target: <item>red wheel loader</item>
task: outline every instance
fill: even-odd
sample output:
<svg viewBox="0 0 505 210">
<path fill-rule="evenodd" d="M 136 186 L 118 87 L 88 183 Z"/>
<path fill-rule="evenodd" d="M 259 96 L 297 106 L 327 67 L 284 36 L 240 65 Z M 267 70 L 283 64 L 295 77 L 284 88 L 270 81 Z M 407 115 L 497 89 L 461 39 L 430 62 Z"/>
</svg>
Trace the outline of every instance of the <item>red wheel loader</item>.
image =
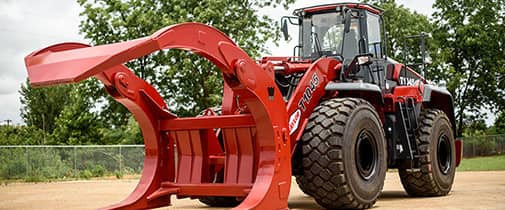
<svg viewBox="0 0 505 210">
<path fill-rule="evenodd" d="M 375 203 L 383 187 L 386 169 L 397 168 L 404 188 L 411 196 L 441 196 L 449 193 L 454 179 L 455 169 L 461 158 L 461 141 L 455 139 L 455 128 L 452 96 L 444 89 L 431 85 L 420 75 L 410 68 L 387 57 L 384 23 L 381 10 L 368 4 L 340 3 L 299 9 L 294 12 L 294 17 L 283 17 L 281 28 L 286 36 L 288 22 L 299 27 L 299 42 L 293 57 L 266 57 L 259 61 L 254 61 L 226 35 L 207 25 L 196 23 L 185 23 L 166 27 L 150 36 L 126 42 L 97 46 L 75 43 L 62 43 L 33 52 L 25 58 L 31 86 L 44 86 L 78 82 L 93 76 L 103 83 L 108 94 L 131 111 L 141 128 L 145 143 L 144 169 L 138 185 L 126 199 L 104 209 L 145 209 L 171 205 L 171 197 L 197 199 L 211 206 L 233 206 L 237 209 L 287 209 L 292 176 L 296 177 L 299 187 L 324 208 L 369 208 Z M 217 113 L 209 109 L 201 116 L 181 118 L 170 112 L 162 97 L 152 86 L 129 70 L 124 63 L 160 50 L 172 48 L 188 50 L 209 60 L 222 71 L 224 87 L 221 111 Z"/>
</svg>

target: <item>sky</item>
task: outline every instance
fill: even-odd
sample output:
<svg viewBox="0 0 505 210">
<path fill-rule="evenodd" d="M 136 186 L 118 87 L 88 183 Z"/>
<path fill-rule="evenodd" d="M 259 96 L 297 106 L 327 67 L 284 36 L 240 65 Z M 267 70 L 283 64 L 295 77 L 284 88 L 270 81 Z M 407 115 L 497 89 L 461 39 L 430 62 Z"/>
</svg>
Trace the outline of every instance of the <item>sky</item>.
<svg viewBox="0 0 505 210">
<path fill-rule="evenodd" d="M 21 86 L 26 80 L 27 75 L 24 63 L 24 57 L 35 50 L 57 43 L 63 42 L 74 41 L 87 43 L 79 33 L 78 27 L 80 19 L 79 14 L 81 10 L 80 6 L 74 1 L 66 0 L 46 0 L 42 1 L 24 0 L 0 0 L 0 40 L 2 40 L 0 48 L 0 124 L 5 124 L 5 120 L 12 120 L 14 124 L 18 124 L 22 123 L 20 116 L 20 99 L 19 90 Z M 272 8 L 263 10 L 261 13 L 268 15 L 275 20 L 280 20 L 281 16 L 291 15 L 294 9 L 304 7 L 321 4 L 327 4 L 341 1 L 335 0 L 318 0 L 306 1 L 298 0 L 287 10 L 280 8 Z M 397 3 L 402 4 L 406 7 L 419 13 L 429 16 L 433 13 L 432 5 L 436 0 L 397 0 Z M 289 43 L 281 40 L 278 47 L 271 43 L 267 44 L 271 55 L 291 55 L 294 43 Z M 489 120 L 488 124 L 492 123 L 495 119 Z"/>
</svg>

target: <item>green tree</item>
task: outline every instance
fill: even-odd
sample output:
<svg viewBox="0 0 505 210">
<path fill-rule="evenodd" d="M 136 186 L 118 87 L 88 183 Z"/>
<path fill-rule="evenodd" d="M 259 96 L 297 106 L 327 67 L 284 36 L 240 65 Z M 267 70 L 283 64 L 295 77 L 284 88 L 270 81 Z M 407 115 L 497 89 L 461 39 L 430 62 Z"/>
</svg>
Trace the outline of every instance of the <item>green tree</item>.
<svg viewBox="0 0 505 210">
<path fill-rule="evenodd" d="M 108 142 L 104 142 L 103 136 L 100 132 L 100 128 L 104 127 L 96 114 L 90 110 L 93 105 L 89 98 L 82 97 L 82 94 L 79 93 L 79 89 L 74 89 L 69 93 L 69 98 L 71 101 L 70 105 L 65 106 L 55 122 L 55 128 L 52 134 L 52 140 L 51 144 L 70 144 L 74 145 L 85 144 L 105 144 Z"/>
<path fill-rule="evenodd" d="M 497 116 L 497 117 L 493 125 L 490 129 L 491 130 L 490 133 L 493 134 L 505 134 L 505 111 L 501 111 Z"/>
<path fill-rule="evenodd" d="M 445 60 L 445 64 L 448 68 L 444 76 L 447 81 L 449 91 L 453 94 L 457 110 L 456 114 L 458 130 L 457 135 L 463 134 L 464 121 L 475 115 L 479 116 L 487 108 L 495 109 L 505 109 L 505 71 L 505 53 L 504 49 L 505 39 L 505 27 L 504 23 L 505 15 L 505 4 L 503 0 L 437 0 L 435 4 L 434 22 L 437 27 L 433 37 L 439 41 L 440 49 Z"/>
<path fill-rule="evenodd" d="M 24 125 L 16 126 L 0 125 L 0 145 L 36 145 L 45 143 L 45 141 L 50 141 L 50 136 L 42 130 L 34 126 L 28 126 Z"/>
<path fill-rule="evenodd" d="M 425 15 L 416 12 L 396 3 L 395 0 L 370 0 L 365 2 L 367 2 L 384 10 L 383 14 L 385 25 L 387 41 L 386 45 L 388 56 L 407 64 L 414 68 L 416 71 L 420 72 L 422 62 L 422 54 L 420 50 L 421 38 L 408 38 L 408 37 L 420 35 L 423 31 L 428 34 L 434 31 L 434 26 Z M 438 56 L 438 43 L 426 36 L 426 44 L 427 55 L 431 57 L 433 64 L 426 68 L 426 77 L 430 80 L 439 81 L 438 73 L 435 70 L 440 62 L 440 56 Z"/>
<path fill-rule="evenodd" d="M 22 105 L 21 110 L 21 117 L 28 126 L 34 126 L 50 134 L 55 128 L 55 119 L 61 112 L 65 106 L 69 104 L 68 95 L 70 91 L 74 86 L 70 85 L 49 87 L 45 88 L 34 88 L 29 85 L 28 79 L 25 84 L 21 86 L 19 93 L 21 94 L 20 101 Z"/>
<path fill-rule="evenodd" d="M 260 53 L 265 52 L 265 43 L 270 40 L 276 41 L 280 38 L 278 24 L 267 16 L 260 16 L 257 10 L 264 7 L 281 5 L 285 7 L 295 0 L 267 0 L 247 1 L 225 0 L 174 0 L 170 1 L 154 0 L 77 0 L 84 9 L 81 15 L 84 19 L 80 25 L 80 31 L 96 45 L 129 40 L 149 35 L 165 26 L 185 22 L 201 22 L 217 28 L 228 35 L 252 57 L 258 57 Z M 177 50 L 171 50 L 160 52 L 126 63 L 135 73 L 152 84 L 159 90 L 175 113 L 183 116 L 196 114 L 204 108 L 214 106 L 220 102 L 223 82 L 219 71 L 209 62 L 191 53 Z M 126 124 L 130 114 L 121 106 L 108 98 L 103 108 L 102 117 L 110 124 L 118 126 Z M 97 92 L 99 85 L 90 81 L 89 90 L 94 99 L 104 98 L 104 95 L 93 95 Z"/>
<path fill-rule="evenodd" d="M 122 125 L 117 128 L 101 128 L 100 131 L 103 137 L 103 141 L 107 144 L 144 144 L 143 138 L 140 127 L 133 117 L 134 116 L 130 116 L 126 125 Z"/>
<path fill-rule="evenodd" d="M 481 119 L 475 119 L 473 120 L 469 120 L 465 122 L 464 126 L 464 130 L 466 134 L 469 134 L 466 136 L 472 136 L 472 134 L 478 134 L 485 135 L 487 130 L 488 129 L 486 125 L 485 120 Z"/>
</svg>

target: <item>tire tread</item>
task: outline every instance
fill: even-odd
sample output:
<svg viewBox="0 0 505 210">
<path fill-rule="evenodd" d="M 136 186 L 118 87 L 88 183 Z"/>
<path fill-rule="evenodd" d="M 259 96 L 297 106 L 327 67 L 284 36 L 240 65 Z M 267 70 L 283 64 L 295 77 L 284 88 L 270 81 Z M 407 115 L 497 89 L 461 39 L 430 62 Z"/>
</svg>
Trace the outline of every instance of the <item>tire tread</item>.
<svg viewBox="0 0 505 210">
<path fill-rule="evenodd" d="M 335 98 L 323 102 L 317 107 L 309 118 L 309 122 L 301 139 L 304 171 L 304 175 L 296 177 L 296 181 L 303 192 L 315 198 L 316 202 L 325 207 L 331 209 L 363 209 L 372 207 L 376 200 L 371 203 L 359 203 L 353 196 L 349 183 L 344 174 L 343 145 L 343 137 L 346 124 L 354 109 L 361 105 L 373 107 L 368 101 L 362 99 L 352 98 Z"/>
<path fill-rule="evenodd" d="M 432 131 L 437 117 L 442 118 L 450 122 L 443 111 L 435 109 L 427 109 L 422 112 L 420 116 L 420 122 L 419 127 L 417 130 L 417 134 L 418 138 L 420 155 L 419 159 L 420 163 L 420 171 L 409 171 L 405 169 L 399 169 L 399 173 L 402 185 L 408 194 L 412 196 L 443 196 L 448 194 L 450 190 L 444 190 L 439 187 L 436 182 L 433 174 L 430 155 L 431 153 L 430 149 Z"/>
</svg>

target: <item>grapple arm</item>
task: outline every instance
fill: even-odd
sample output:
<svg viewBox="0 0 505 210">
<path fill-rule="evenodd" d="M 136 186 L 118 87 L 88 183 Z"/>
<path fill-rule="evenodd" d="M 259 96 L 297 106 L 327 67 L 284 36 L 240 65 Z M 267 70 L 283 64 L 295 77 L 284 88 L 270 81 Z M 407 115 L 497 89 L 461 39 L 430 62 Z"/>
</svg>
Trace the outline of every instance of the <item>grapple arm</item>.
<svg viewBox="0 0 505 210">
<path fill-rule="evenodd" d="M 162 29 L 150 36 L 130 41 L 93 47 L 77 43 L 64 43 L 51 46 L 28 55 L 25 60 L 30 82 L 34 87 L 77 82 L 93 76 L 103 82 L 108 93 L 117 101 L 123 104 L 134 115 L 142 130 L 145 144 L 145 154 L 144 169 L 138 185 L 128 198 L 117 204 L 107 207 L 107 209 L 136 209 L 153 208 L 170 205 L 170 196 L 197 198 L 203 196 L 232 196 L 244 199 L 237 209 L 286 209 L 291 180 L 290 145 L 286 109 L 283 99 L 273 80 L 242 50 L 234 44 L 232 40 L 219 31 L 206 25 L 197 23 L 186 23 L 170 26 Z M 245 103 L 249 112 L 244 114 L 226 113 L 222 116 L 209 116 L 198 118 L 178 118 L 169 112 L 163 99 L 154 88 L 123 65 L 127 61 L 138 58 L 159 50 L 171 48 L 189 50 L 206 58 L 216 65 L 223 73 L 226 90 L 222 105 L 228 107 L 236 95 Z M 224 171 L 224 183 L 211 183 L 212 169 L 217 169 L 220 163 Z M 216 138 L 212 128 L 221 128 L 223 133 L 223 151 L 215 146 Z M 177 162 L 174 154 L 177 149 Z"/>
</svg>

